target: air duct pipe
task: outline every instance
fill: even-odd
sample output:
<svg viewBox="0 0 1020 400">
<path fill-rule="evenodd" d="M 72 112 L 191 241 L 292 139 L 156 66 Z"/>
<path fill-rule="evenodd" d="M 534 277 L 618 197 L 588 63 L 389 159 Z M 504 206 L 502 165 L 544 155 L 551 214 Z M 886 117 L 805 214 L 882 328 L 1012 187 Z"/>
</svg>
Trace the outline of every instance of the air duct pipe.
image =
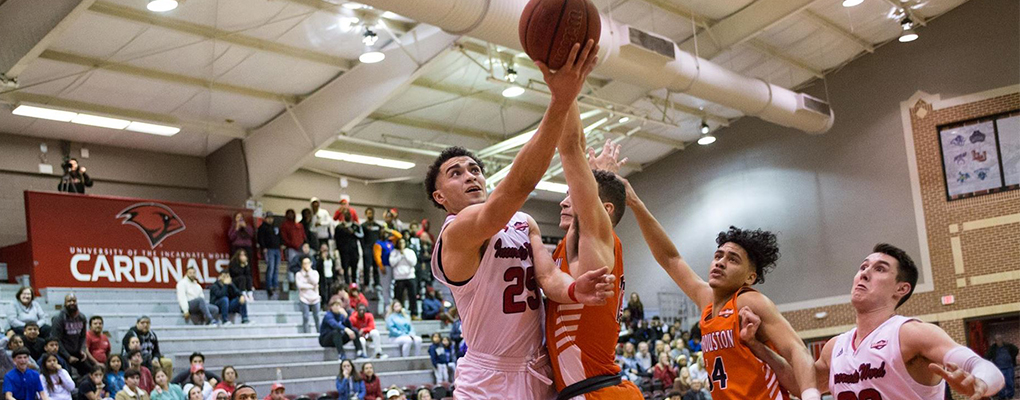
<svg viewBox="0 0 1020 400">
<path fill-rule="evenodd" d="M 797 93 L 762 80 L 741 75 L 711 62 L 682 51 L 671 41 L 626 25 L 617 23 L 602 15 L 602 25 L 600 65 L 596 70 L 598 75 L 654 90 L 661 88 L 692 95 L 780 125 L 801 130 L 808 133 L 823 133 L 830 129 L 835 118 L 827 103 L 802 93 Z M 439 27 L 450 33 L 465 35 L 522 51 L 517 32 L 519 19 L 527 0 L 358 0 L 363 3 L 379 9 L 393 12 L 421 22 Z"/>
</svg>

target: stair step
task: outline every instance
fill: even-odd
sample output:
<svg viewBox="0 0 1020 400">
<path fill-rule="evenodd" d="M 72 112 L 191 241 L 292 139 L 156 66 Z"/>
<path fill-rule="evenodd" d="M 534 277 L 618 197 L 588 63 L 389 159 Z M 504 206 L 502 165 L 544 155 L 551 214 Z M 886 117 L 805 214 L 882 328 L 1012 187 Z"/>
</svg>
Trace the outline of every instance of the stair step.
<svg viewBox="0 0 1020 400">
<path fill-rule="evenodd" d="M 336 375 L 297 379 L 285 379 L 279 382 L 285 385 L 288 394 L 322 393 L 336 390 Z M 399 372 L 378 373 L 381 385 L 385 387 L 392 385 L 400 387 L 415 385 L 419 386 L 426 383 L 435 384 L 434 373 L 430 370 Z M 276 380 L 269 380 L 265 381 L 246 382 L 255 388 L 257 393 L 268 393 L 271 386 Z"/>
<path fill-rule="evenodd" d="M 277 368 L 284 379 L 298 379 L 319 377 L 330 374 L 336 375 L 339 371 L 340 361 L 336 360 L 327 361 L 285 364 L 270 364 L 235 366 L 241 381 L 271 381 L 277 378 Z M 432 371 L 432 366 L 428 355 L 415 357 L 392 357 L 385 359 L 360 359 L 352 360 L 359 371 L 364 363 L 372 363 L 376 373 L 419 371 Z M 211 371 L 219 374 L 223 367 L 209 367 Z"/>
</svg>

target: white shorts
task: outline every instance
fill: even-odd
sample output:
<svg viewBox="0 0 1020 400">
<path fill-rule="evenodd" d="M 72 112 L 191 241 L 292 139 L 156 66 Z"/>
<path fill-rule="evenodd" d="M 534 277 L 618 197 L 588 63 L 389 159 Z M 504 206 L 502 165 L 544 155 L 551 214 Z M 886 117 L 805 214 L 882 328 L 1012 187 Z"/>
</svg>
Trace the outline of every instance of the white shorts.
<svg viewBox="0 0 1020 400">
<path fill-rule="evenodd" d="M 458 361 L 456 368 L 455 391 L 454 396 L 455 400 L 554 400 L 557 394 L 552 381 L 552 369 L 544 345 L 539 352 L 529 358 L 515 358 L 501 357 L 473 352 L 469 349 L 467 354 Z"/>
</svg>

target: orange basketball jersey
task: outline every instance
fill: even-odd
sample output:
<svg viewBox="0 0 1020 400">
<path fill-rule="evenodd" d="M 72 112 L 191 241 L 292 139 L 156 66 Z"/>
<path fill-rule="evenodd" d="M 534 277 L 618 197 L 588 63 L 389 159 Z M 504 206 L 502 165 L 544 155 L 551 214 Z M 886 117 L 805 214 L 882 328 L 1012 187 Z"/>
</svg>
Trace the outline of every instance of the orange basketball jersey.
<svg viewBox="0 0 1020 400">
<path fill-rule="evenodd" d="M 775 374 L 768 365 L 759 359 L 739 339 L 739 317 L 736 305 L 737 295 L 754 289 L 742 288 L 725 304 L 716 316 L 712 318 L 712 303 L 704 308 L 700 322 L 702 334 L 701 342 L 705 365 L 711 387 L 712 400 L 789 400 L 788 392 L 781 387 Z"/>
<path fill-rule="evenodd" d="M 624 276 L 622 246 L 618 237 L 614 234 L 614 246 L 615 264 L 611 272 L 619 284 L 612 297 L 607 299 L 604 306 L 590 306 L 579 304 L 561 304 L 548 300 L 546 312 L 546 342 L 554 373 L 554 381 L 558 392 L 573 384 L 593 377 L 620 374 L 620 367 L 615 364 L 615 348 L 619 334 L 619 316 L 623 306 Z M 631 382 L 625 381 L 619 385 L 607 387 L 584 395 L 585 400 L 606 399 L 643 399 L 640 390 Z M 564 240 L 559 243 L 552 256 L 562 271 L 569 273 L 569 268 Z"/>
</svg>

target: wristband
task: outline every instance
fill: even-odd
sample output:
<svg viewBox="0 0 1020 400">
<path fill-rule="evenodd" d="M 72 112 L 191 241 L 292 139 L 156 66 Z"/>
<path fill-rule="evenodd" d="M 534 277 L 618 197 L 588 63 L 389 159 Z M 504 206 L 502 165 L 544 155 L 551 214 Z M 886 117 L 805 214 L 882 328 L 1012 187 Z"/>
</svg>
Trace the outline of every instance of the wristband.
<svg viewBox="0 0 1020 400">
<path fill-rule="evenodd" d="M 821 400 L 821 395 L 819 390 L 815 388 L 810 388 L 803 391 L 800 397 L 803 400 Z"/>
<path fill-rule="evenodd" d="M 568 296 L 573 302 L 578 303 L 578 301 L 576 297 L 575 298 L 575 293 L 576 281 L 572 283 L 571 283 L 569 287 L 568 288 Z"/>
</svg>

